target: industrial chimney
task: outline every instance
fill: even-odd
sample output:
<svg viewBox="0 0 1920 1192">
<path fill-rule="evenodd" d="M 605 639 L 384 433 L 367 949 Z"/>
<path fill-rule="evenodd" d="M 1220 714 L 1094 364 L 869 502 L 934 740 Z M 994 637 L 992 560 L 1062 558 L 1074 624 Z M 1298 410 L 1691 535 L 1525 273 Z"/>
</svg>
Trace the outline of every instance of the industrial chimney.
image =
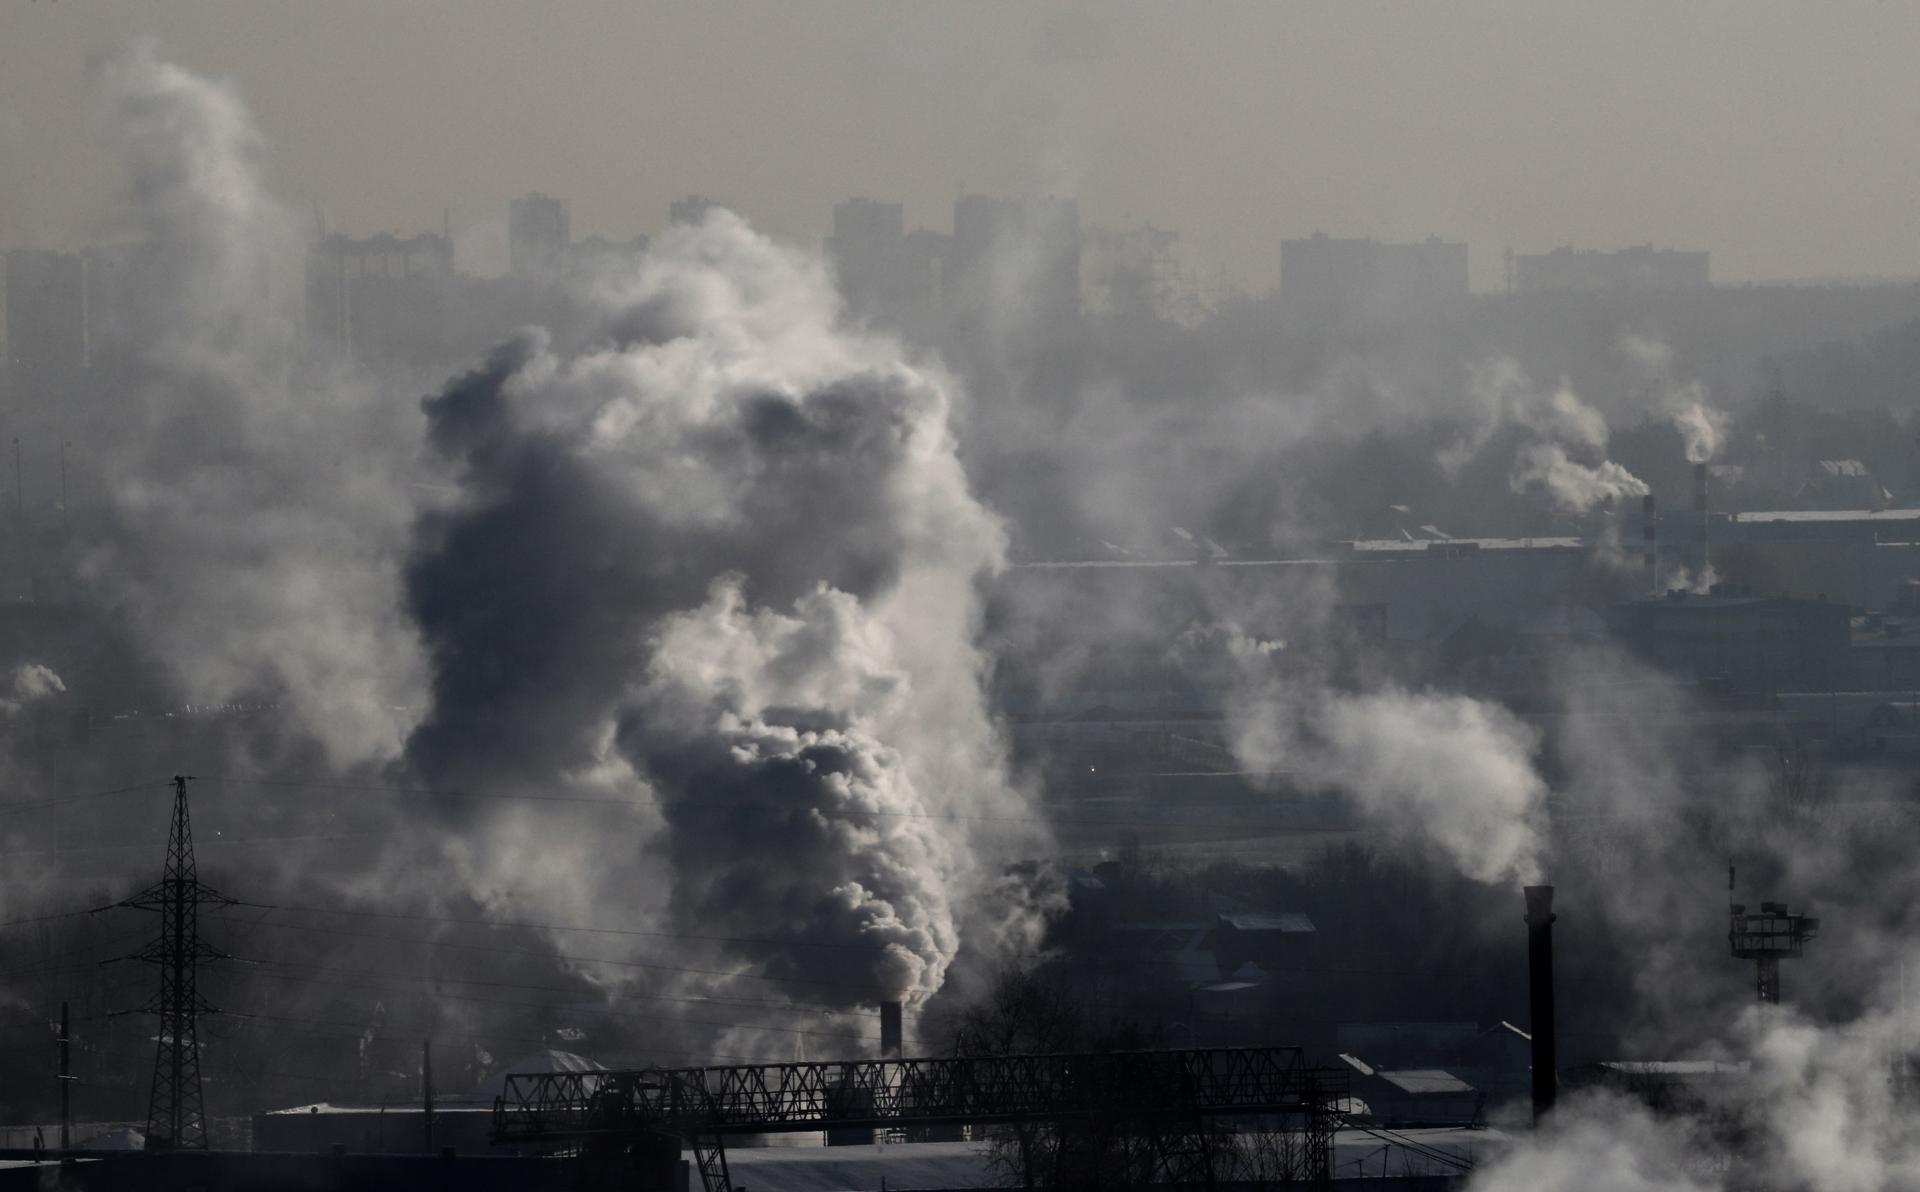
<svg viewBox="0 0 1920 1192">
<path fill-rule="evenodd" d="M 898 1001 L 884 1001 L 880 1003 L 881 1025 L 881 1059 L 897 1059 L 903 1056 L 903 1018 L 902 1003 Z"/>
<path fill-rule="evenodd" d="M 1556 918 L 1552 910 L 1554 887 L 1542 885 L 1524 887 L 1529 947 L 1529 990 L 1532 1061 L 1532 1099 L 1536 1126 L 1553 1109 L 1557 1091 L 1557 1070 L 1553 967 L 1552 926 Z"/>
<path fill-rule="evenodd" d="M 1708 468 L 1705 462 L 1694 464 L 1694 513 L 1696 521 L 1695 533 L 1696 559 L 1696 583 L 1702 582 L 1707 573 L 1710 560 L 1708 544 L 1709 515 L 1708 510 Z"/>
<path fill-rule="evenodd" d="M 1659 587 L 1656 501 L 1654 495 L 1650 492 L 1643 497 L 1642 507 L 1643 521 L 1643 562 L 1649 592 L 1656 596 L 1660 594 Z"/>
</svg>

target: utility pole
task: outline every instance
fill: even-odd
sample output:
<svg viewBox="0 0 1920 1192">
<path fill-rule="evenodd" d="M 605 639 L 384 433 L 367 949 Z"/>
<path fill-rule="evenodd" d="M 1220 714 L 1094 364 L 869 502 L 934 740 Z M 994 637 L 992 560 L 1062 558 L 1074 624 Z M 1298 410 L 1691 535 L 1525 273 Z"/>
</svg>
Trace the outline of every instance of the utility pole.
<svg viewBox="0 0 1920 1192">
<path fill-rule="evenodd" d="M 131 957 L 158 966 L 161 976 L 159 992 L 141 1011 L 159 1018 L 146 1144 L 147 1150 L 208 1149 L 197 1034 L 197 1016 L 217 1011 L 197 992 L 197 963 L 227 957 L 198 938 L 197 921 L 201 906 L 225 907 L 237 902 L 199 882 L 193 848 L 187 796 L 188 776 L 176 776 L 173 814 L 162 881 L 116 906 L 158 912 L 160 936 Z"/>
<path fill-rule="evenodd" d="M 58 1055 L 61 1109 L 61 1119 L 59 1139 L 63 1160 L 71 1144 L 71 1113 L 70 1090 L 74 1078 L 71 1071 L 69 1005 L 64 999 L 61 1004 L 61 1016 Z"/>
<path fill-rule="evenodd" d="M 16 516 L 23 516 L 24 509 L 20 438 L 17 434 L 13 439 L 16 487 Z"/>
<path fill-rule="evenodd" d="M 425 1154 L 434 1154 L 434 1098 L 432 1076 L 431 1039 L 422 1042 L 422 1086 L 424 1113 L 424 1128 Z"/>
<path fill-rule="evenodd" d="M 60 451 L 61 510 L 64 515 L 70 510 L 68 491 L 67 466 L 67 455 L 70 445 L 70 441 L 63 440 Z"/>
</svg>

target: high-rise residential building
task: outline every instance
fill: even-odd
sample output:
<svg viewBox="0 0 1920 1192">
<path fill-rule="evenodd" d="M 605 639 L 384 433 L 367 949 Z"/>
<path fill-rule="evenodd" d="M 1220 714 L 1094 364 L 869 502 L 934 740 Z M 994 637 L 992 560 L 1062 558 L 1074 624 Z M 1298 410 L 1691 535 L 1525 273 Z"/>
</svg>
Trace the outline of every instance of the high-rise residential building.
<svg viewBox="0 0 1920 1192">
<path fill-rule="evenodd" d="M 1512 259 L 1512 285 L 1519 292 L 1678 289 L 1710 288 L 1710 253 L 1703 251 L 1682 251 L 1642 245 L 1611 251 L 1586 251 L 1564 246 L 1542 254 L 1515 254 Z"/>
<path fill-rule="evenodd" d="M 673 224 L 698 224 L 704 221 L 709 212 L 723 205 L 717 200 L 703 195 L 690 195 L 681 199 L 672 201 L 669 207 L 669 221 Z"/>
<path fill-rule="evenodd" d="M 517 276 L 538 276 L 552 273 L 562 266 L 567 248 L 571 240 L 569 210 L 562 200 L 537 192 L 509 201 L 509 269 Z"/>
<path fill-rule="evenodd" d="M 997 198 L 971 194 L 956 201 L 951 247 L 941 283 L 949 310 L 960 312 L 997 310 L 1006 321 L 1031 323 L 1040 328 L 1077 320 L 1081 310 L 1081 227 L 1076 201 L 1049 197 Z"/>
<path fill-rule="evenodd" d="M 1465 296 L 1469 292 L 1468 245 L 1432 237 L 1417 243 L 1385 243 L 1368 238 L 1343 239 L 1316 233 L 1313 237 L 1282 241 L 1280 291 L 1282 306 L 1291 318 L 1319 322 L 1350 322 L 1371 323 L 1395 321 L 1449 299 Z"/>
<path fill-rule="evenodd" d="M 857 317 L 897 327 L 919 327 L 933 314 L 938 255 L 944 246 L 926 233 L 905 233 L 902 205 L 857 197 L 836 205 L 833 212 L 834 231 L 825 244 L 849 310 Z"/>
</svg>

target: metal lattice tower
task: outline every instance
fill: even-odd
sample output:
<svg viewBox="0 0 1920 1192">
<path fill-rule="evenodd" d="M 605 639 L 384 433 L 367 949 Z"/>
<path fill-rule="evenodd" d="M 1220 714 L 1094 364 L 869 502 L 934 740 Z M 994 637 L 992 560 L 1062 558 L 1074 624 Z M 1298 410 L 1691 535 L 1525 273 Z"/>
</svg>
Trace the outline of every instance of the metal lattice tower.
<svg viewBox="0 0 1920 1192">
<path fill-rule="evenodd" d="M 158 1017 L 155 1062 L 146 1135 L 147 1149 L 204 1149 L 208 1147 L 196 1023 L 200 1014 L 215 1012 L 197 990 L 197 967 L 200 961 L 226 958 L 199 938 L 196 926 L 201 906 L 230 906 L 236 901 L 202 884 L 198 879 L 191 833 L 186 786 L 190 776 L 176 776 L 174 804 L 164 872 L 159 882 L 116 906 L 157 912 L 161 923 L 158 937 L 129 958 L 157 965 L 162 976 L 157 994 L 141 1011 Z"/>
<path fill-rule="evenodd" d="M 1756 963 L 1756 997 L 1763 1005 L 1778 1005 L 1781 1000 L 1779 960 L 1802 957 L 1805 943 L 1815 937 L 1820 926 L 1819 918 L 1791 913 L 1784 903 L 1762 901 L 1757 912 L 1749 912 L 1746 905 L 1730 902 L 1730 942 L 1732 955 L 1738 959 L 1753 959 Z M 1730 901 L 1734 885 L 1734 869 L 1729 866 Z"/>
</svg>

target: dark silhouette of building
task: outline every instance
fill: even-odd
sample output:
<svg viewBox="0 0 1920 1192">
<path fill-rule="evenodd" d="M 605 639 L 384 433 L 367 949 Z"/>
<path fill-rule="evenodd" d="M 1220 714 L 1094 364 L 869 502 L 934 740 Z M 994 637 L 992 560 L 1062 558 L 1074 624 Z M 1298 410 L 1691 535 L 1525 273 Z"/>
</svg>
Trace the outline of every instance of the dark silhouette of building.
<svg viewBox="0 0 1920 1192">
<path fill-rule="evenodd" d="M 690 195 L 681 199 L 672 201 L 669 206 L 669 223 L 674 224 L 698 224 L 704 221 L 709 212 L 723 206 L 718 200 L 702 195 Z"/>
<path fill-rule="evenodd" d="M 1697 289 L 1710 287 L 1709 253 L 1659 249 L 1644 244 L 1611 252 L 1576 250 L 1566 245 L 1543 254 L 1516 254 L 1513 259 L 1513 285 L 1521 293 L 1563 290 L 1590 291 L 1625 289 Z"/>
<path fill-rule="evenodd" d="M 1848 605 L 1827 601 L 1761 597 L 1721 584 L 1705 597 L 1677 591 L 1664 596 L 1636 600 L 1615 609 L 1616 634 L 1631 648 L 1650 661 L 1686 678 L 1718 683 L 1743 692 L 1832 690 L 1851 681 L 1850 612 Z"/>
</svg>

